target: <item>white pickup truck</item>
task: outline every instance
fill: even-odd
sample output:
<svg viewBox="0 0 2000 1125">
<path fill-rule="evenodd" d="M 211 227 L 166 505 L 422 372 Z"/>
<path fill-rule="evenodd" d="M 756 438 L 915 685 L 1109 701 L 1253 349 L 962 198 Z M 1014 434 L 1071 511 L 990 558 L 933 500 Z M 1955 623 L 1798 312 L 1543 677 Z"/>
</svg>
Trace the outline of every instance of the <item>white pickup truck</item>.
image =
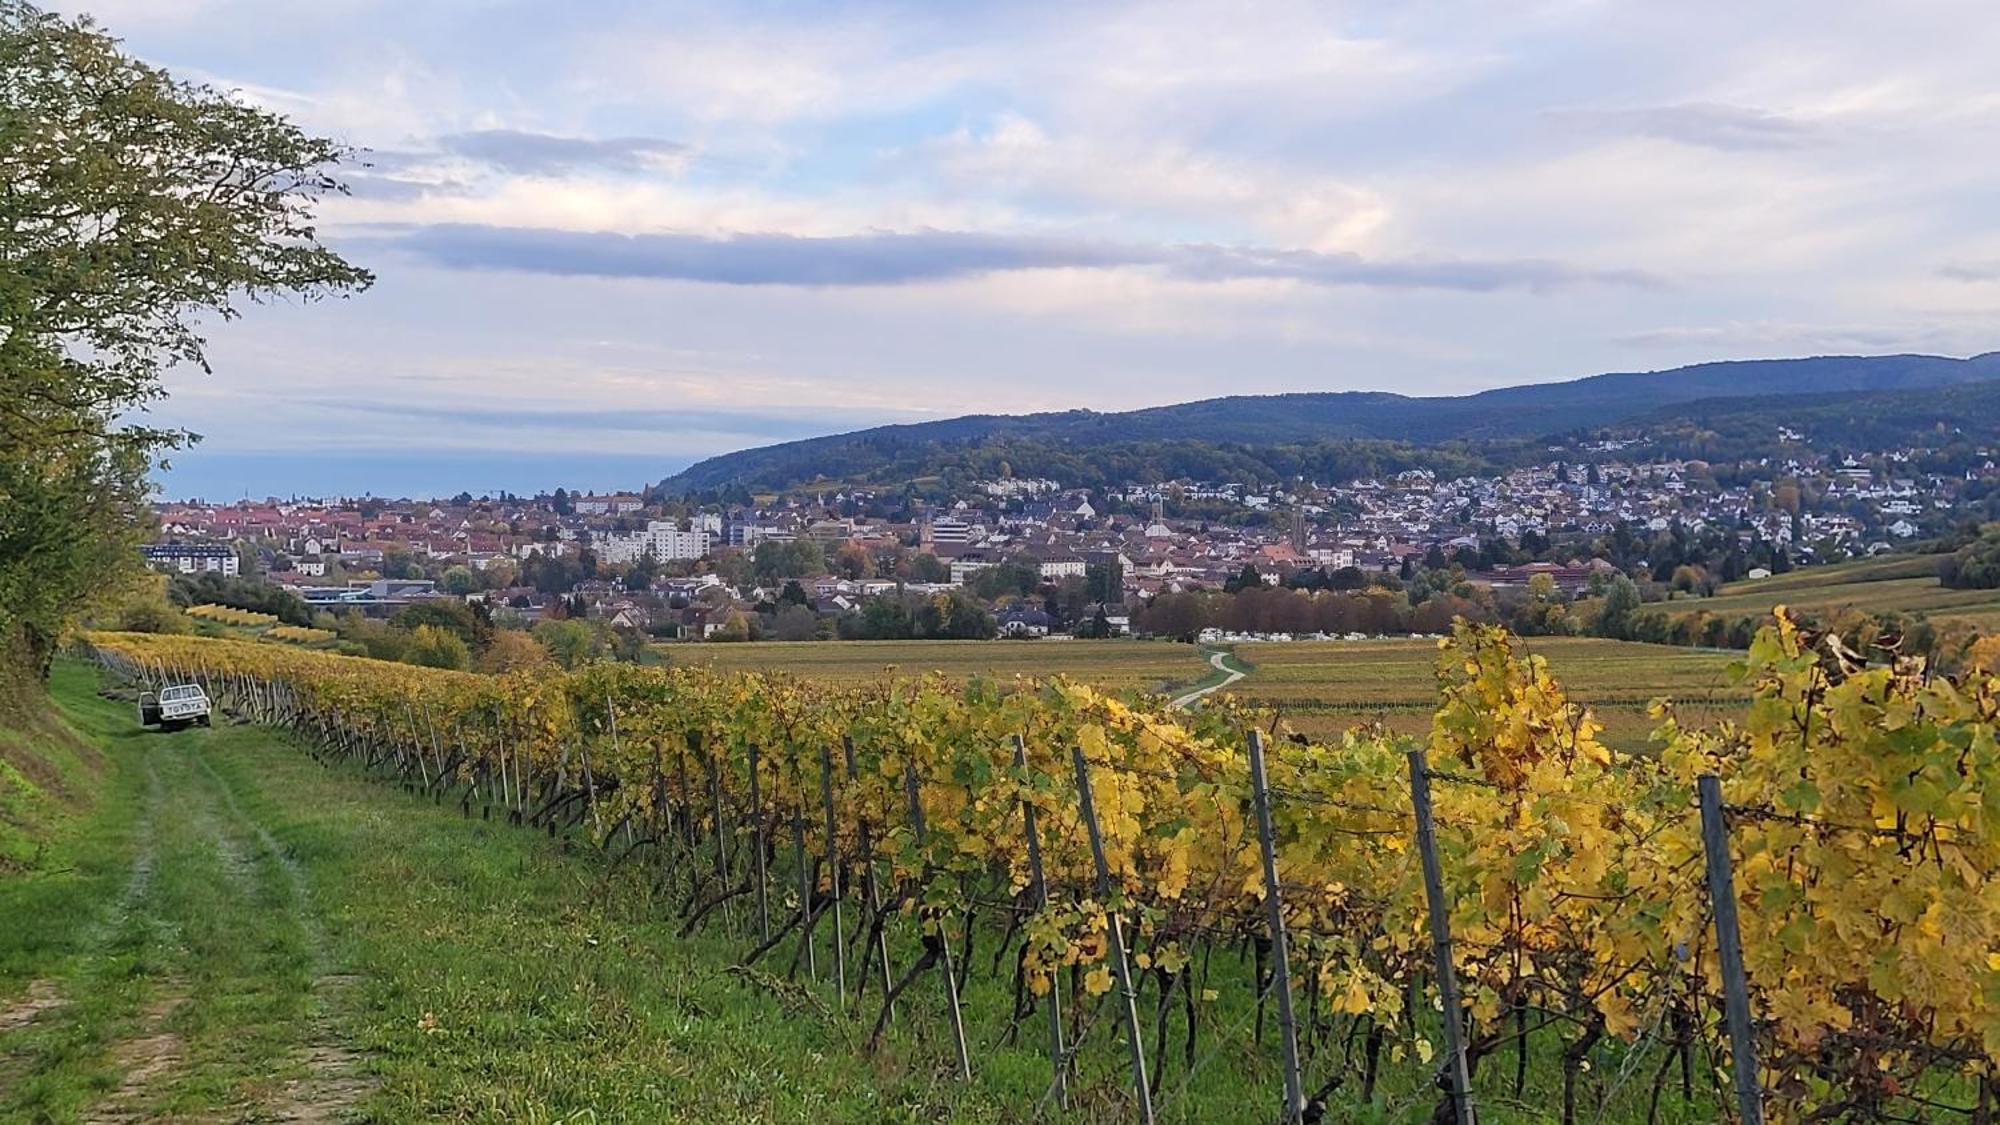
<svg viewBox="0 0 2000 1125">
<path fill-rule="evenodd" d="M 200 684 L 187 683 L 163 687 L 157 694 L 150 692 L 142 693 L 139 699 L 140 722 L 142 726 L 157 726 L 163 731 L 179 730 L 193 724 L 210 726 L 210 702 Z"/>
</svg>

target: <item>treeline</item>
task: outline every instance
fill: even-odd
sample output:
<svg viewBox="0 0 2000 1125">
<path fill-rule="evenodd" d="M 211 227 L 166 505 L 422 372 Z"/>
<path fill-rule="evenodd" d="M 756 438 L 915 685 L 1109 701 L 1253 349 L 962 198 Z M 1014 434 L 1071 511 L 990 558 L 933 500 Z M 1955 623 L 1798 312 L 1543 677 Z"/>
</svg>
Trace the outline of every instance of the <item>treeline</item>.
<svg viewBox="0 0 2000 1125">
<path fill-rule="evenodd" d="M 660 488 L 709 503 L 749 503 L 753 492 L 786 489 L 822 480 L 836 467 L 841 481 L 908 487 L 918 496 L 965 496 L 973 483 L 1009 475 L 1057 479 L 1067 486 L 1098 489 L 1183 479 L 1236 481 L 1252 485 L 1275 484 L 1301 477 L 1314 480 L 1351 480 L 1425 468 L 1447 477 L 1487 474 L 1542 458 L 1540 447 L 1528 442 L 1451 442 L 1433 446 L 1367 439 L 1255 444 L 1190 439 L 1071 441 L 1005 436 L 914 443 L 893 436 L 869 435 L 820 445 L 780 446 L 731 456 L 726 463 L 694 469 Z"/>
</svg>

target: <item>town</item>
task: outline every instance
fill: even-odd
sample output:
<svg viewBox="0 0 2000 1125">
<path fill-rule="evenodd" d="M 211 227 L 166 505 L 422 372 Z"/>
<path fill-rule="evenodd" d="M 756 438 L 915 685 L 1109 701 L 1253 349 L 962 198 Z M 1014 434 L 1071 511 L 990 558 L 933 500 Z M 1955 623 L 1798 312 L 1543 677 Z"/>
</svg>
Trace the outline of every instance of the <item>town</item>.
<svg viewBox="0 0 2000 1125">
<path fill-rule="evenodd" d="M 166 572 L 263 579 L 295 595 L 321 617 L 391 617 L 411 605 L 456 600 L 522 629 L 552 619 L 587 621 L 643 644 L 685 641 L 1166 635 L 1189 639 L 1426 633 L 1448 629 L 1452 615 L 1499 617 L 1529 631 L 1586 632 L 1591 622 L 1538 608 L 1539 622 L 1520 620 L 1526 599 L 1572 603 L 1632 579 L 1641 600 L 1706 593 L 1719 583 L 1883 553 L 1946 534 L 1997 472 L 1992 461 L 1959 472 L 1920 471 L 1917 449 L 1717 466 L 1694 460 L 1631 460 L 1621 443 L 1597 441 L 1500 475 L 1445 478 L 1425 469 L 1334 484 L 1297 481 L 1281 488 L 1196 480 L 1083 491 L 1053 480 L 1009 477 L 968 482 L 942 497 L 848 487 L 712 503 L 645 492 L 404 500 L 358 499 L 162 504 L 147 561 Z M 1398 594 L 1394 607 L 1348 598 L 1342 610 L 1218 610 L 1218 596 L 1264 587 Z"/>
</svg>

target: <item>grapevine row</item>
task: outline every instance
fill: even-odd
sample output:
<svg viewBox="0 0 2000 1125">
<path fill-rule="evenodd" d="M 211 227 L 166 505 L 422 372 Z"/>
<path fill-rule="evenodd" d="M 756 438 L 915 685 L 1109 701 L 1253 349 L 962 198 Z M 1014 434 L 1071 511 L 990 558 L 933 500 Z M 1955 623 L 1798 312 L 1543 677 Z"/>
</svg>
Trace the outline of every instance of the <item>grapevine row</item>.
<svg viewBox="0 0 2000 1125">
<path fill-rule="evenodd" d="M 1249 949 L 1261 997 L 1270 993 L 1271 924 L 1245 736 L 1262 733 L 1283 931 L 1319 1072 L 1313 1100 L 1372 1097 L 1380 1054 L 1435 1058 L 1437 988 L 1403 739 L 1368 726 L 1310 744 L 1258 712 L 1225 703 L 1188 714 L 1061 680 L 965 686 L 935 678 L 840 690 L 774 676 L 598 663 L 576 671 L 477 676 L 237 641 L 114 634 L 90 638 L 98 657 L 136 679 L 196 675 L 344 757 L 535 827 L 586 834 L 619 862 L 655 864 L 681 900 L 686 932 L 718 923 L 750 937 L 749 963 L 784 955 L 875 999 L 877 1035 L 908 988 L 941 973 L 951 995 L 994 931 L 1016 984 L 1015 1026 L 1046 1018 L 1060 1060 L 1113 993 L 1118 958 L 1156 1001 L 1154 1030 L 1185 1008 L 1182 1042 L 1192 1062 L 1212 950 Z M 2000 853 L 2000 681 L 1932 677 L 1913 659 L 1871 665 L 1780 615 L 1735 671 L 1754 692 L 1739 718 L 1685 727 L 1663 702 L 1650 753 L 1614 756 L 1588 710 L 1567 700 L 1541 660 L 1495 629 L 1462 625 L 1440 649 L 1437 708 L 1428 742 L 1439 860 L 1470 1069 L 1485 1090 L 1522 1089 L 1530 1039 L 1558 1038 L 1565 1120 L 1593 1056 L 1665 1043 L 1651 1086 L 1654 1101 L 1677 1058 L 1684 1095 L 1707 1096 L 1720 1060 L 1720 979 L 1692 792 L 1697 774 L 1722 777 L 1762 1073 L 1773 1117 L 1881 1117 L 1946 1106 L 1986 1121 L 2000 1045 Z M 892 964 L 889 934 L 915 934 L 908 964 Z M 1156 1088 L 1167 1043 L 1153 1035 Z M 1361 1077 L 1343 1069 L 1359 1044 Z"/>
</svg>

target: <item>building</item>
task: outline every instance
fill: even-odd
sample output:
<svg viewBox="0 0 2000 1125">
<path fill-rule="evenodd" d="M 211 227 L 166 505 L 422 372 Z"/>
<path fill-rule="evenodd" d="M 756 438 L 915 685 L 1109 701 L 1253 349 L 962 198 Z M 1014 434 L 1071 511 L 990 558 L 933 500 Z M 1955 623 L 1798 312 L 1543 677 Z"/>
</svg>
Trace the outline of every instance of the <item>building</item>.
<svg viewBox="0 0 2000 1125">
<path fill-rule="evenodd" d="M 213 572 L 236 577 L 239 573 L 239 560 L 234 548 L 224 544 L 205 543 L 201 544 L 159 544 L 142 547 L 141 552 L 148 565 L 160 569 L 168 569 L 184 574 Z"/>
<path fill-rule="evenodd" d="M 1040 609 L 1023 607 L 1015 607 L 1002 614 L 997 622 L 999 636 L 1011 638 L 1040 638 L 1049 635 L 1052 623 L 1047 613 Z"/>
<path fill-rule="evenodd" d="M 578 496 L 573 501 L 574 511 L 580 515 L 620 515 L 638 511 L 643 508 L 643 501 L 639 496 L 627 494 Z"/>
<path fill-rule="evenodd" d="M 748 520 L 733 519 L 727 523 L 726 536 L 727 545 L 750 552 L 763 542 L 791 542 L 796 536 L 790 529 L 772 524 Z"/>
<path fill-rule="evenodd" d="M 614 564 L 637 562 L 649 553 L 658 561 L 694 560 L 704 557 L 709 552 L 710 536 L 706 530 L 682 530 L 672 522 L 650 520 L 644 532 L 605 535 L 597 541 L 598 556 L 602 561 Z"/>
<path fill-rule="evenodd" d="M 971 543 L 972 525 L 964 521 L 951 518 L 933 519 L 928 525 L 928 542 L 939 545 L 964 545 Z"/>
<path fill-rule="evenodd" d="M 950 580 L 953 585 L 961 585 L 977 572 L 997 565 L 997 561 L 977 552 L 964 554 L 950 561 Z"/>
<path fill-rule="evenodd" d="M 1083 557 L 1073 552 L 1056 549 L 1046 549 L 1036 553 L 1036 557 L 1040 576 L 1044 581 L 1058 581 L 1070 577 L 1085 577 L 1088 565 Z"/>
</svg>

